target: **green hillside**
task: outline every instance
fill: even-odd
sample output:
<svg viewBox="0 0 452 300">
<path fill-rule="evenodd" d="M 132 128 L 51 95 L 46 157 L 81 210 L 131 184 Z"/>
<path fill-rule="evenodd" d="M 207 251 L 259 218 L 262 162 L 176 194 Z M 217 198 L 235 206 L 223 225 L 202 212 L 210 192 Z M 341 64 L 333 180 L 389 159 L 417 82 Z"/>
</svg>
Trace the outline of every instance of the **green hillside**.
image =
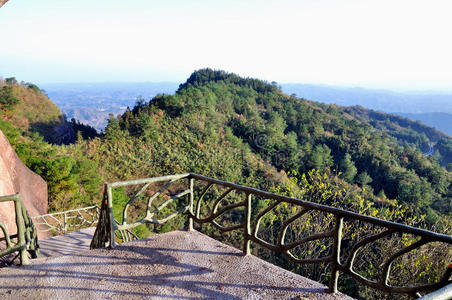
<svg viewBox="0 0 452 300">
<path fill-rule="evenodd" d="M 397 138 L 399 142 L 405 145 L 409 145 L 417 147 L 421 149 L 428 149 L 428 143 L 435 143 L 444 138 L 451 138 L 435 128 L 426 125 L 420 122 L 415 122 L 403 117 L 397 115 L 374 111 L 375 110 L 369 110 L 359 106 L 343 107 L 344 112 L 352 115 L 356 119 L 368 123 L 375 128 L 380 130 L 385 133 Z"/>
<path fill-rule="evenodd" d="M 405 204 L 416 214 L 427 214 L 427 219 L 433 224 L 440 216 L 451 214 L 451 176 L 437 161 L 447 167 L 450 139 L 440 132 L 418 122 L 413 122 L 401 117 L 367 110 L 361 107 L 344 107 L 323 104 L 286 95 L 274 84 L 255 79 L 243 78 L 226 72 L 204 69 L 193 73 L 174 95 L 159 95 L 147 102 L 142 100 L 132 109 L 117 117 L 111 116 L 105 131 L 105 136 L 63 147 L 47 145 L 42 140 L 36 151 L 45 153 L 44 149 L 52 149 L 68 158 L 75 169 L 80 157 L 98 171 L 98 182 L 184 172 L 193 172 L 266 189 L 286 182 L 288 172 L 303 174 L 314 169 L 326 174 L 351 190 L 365 190 L 366 198 L 373 203 L 383 203 L 389 199 L 395 199 Z M 25 112 L 26 99 L 41 99 L 42 104 L 49 101 L 37 87 L 13 84 L 14 95 L 21 100 L 10 107 L 2 109 L 2 119 L 16 129 L 23 128 L 15 119 L 21 119 L 23 123 L 40 124 L 40 128 L 50 128 L 60 117 L 58 109 L 49 103 L 49 112 L 35 109 L 42 120 L 36 120 Z M 28 165 L 43 174 L 32 152 L 23 151 L 24 146 L 19 143 L 14 143 Z M 424 157 L 421 152 L 432 142 L 437 142 L 442 156 L 435 155 Z M 71 192 L 66 197 L 64 208 L 71 206 Z M 21 131 L 18 136 L 31 136 L 28 131 Z M 46 131 L 35 130 L 45 137 Z M 57 188 L 53 197 L 60 198 Z M 93 191 L 86 201 L 94 197 Z M 51 207 L 60 207 L 55 202 Z M 7 126 L 3 125 L 3 129 L 8 132 Z M 14 134 L 7 134 L 12 139 Z M 36 143 L 37 136 L 32 140 Z"/>
<path fill-rule="evenodd" d="M 399 112 L 396 114 L 403 116 L 412 120 L 418 120 L 424 123 L 434 127 L 442 131 L 452 137 L 452 113 L 439 112 L 411 113 L 403 113 Z"/>
<path fill-rule="evenodd" d="M 80 151 L 69 151 L 68 147 L 58 145 L 64 143 L 74 143 L 76 133 L 80 132 L 80 139 L 96 136 L 95 130 L 74 120 L 70 122 L 66 121 L 59 109 L 45 94 L 39 87 L 30 83 L 18 83 L 15 78 L 0 80 L 0 128 L 7 137 L 22 161 L 31 169 L 42 177 L 48 183 L 49 201 L 49 210 L 56 210 L 66 209 L 83 204 L 90 204 L 98 194 L 99 186 L 101 182 L 98 172 L 98 168 L 95 163 L 86 159 Z"/>
<path fill-rule="evenodd" d="M 419 213 L 427 213 L 432 221 L 440 214 L 450 214 L 450 174 L 438 164 L 434 157 L 423 157 L 421 148 L 427 143 L 445 137 L 438 131 L 424 125 L 403 118 L 358 108 L 345 108 L 313 102 L 283 94 L 276 85 L 253 79 L 241 78 L 233 74 L 205 69 L 193 73 L 174 95 L 159 95 L 147 103 L 142 102 L 116 119 L 112 118 L 106 129 L 106 140 L 134 141 L 129 144 L 142 145 L 152 154 L 153 167 L 161 173 L 184 171 L 195 171 L 242 183 L 252 182 L 250 176 L 259 184 L 261 177 L 246 159 L 257 156 L 270 173 L 273 168 L 284 173 L 295 170 L 299 175 L 315 169 L 338 177 L 352 186 L 366 187 L 375 202 L 382 198 L 396 199 L 410 206 Z M 232 153 L 245 153 L 232 161 L 241 167 L 229 170 L 220 163 L 209 163 Z M 146 162 L 144 158 L 137 161 L 137 166 Z M 212 158 L 207 159 L 207 153 L 211 153 Z"/>
<path fill-rule="evenodd" d="M 30 83 L 18 83 L 15 78 L 8 78 L 5 80 L 0 80 L 0 94 L 2 107 L 1 120 L 11 123 L 14 127 L 19 128 L 26 134 L 36 132 L 50 140 L 55 133 L 55 129 L 62 124 L 64 119 L 62 114 L 58 107 L 35 85 Z"/>
<path fill-rule="evenodd" d="M 49 208 L 57 211 L 100 202 L 103 183 L 114 181 L 179 173 L 192 172 L 350 210 L 359 213 L 451 234 L 452 176 L 444 167 L 452 153 L 451 139 L 428 126 L 399 117 L 367 110 L 361 107 L 343 107 L 319 103 L 283 94 L 275 83 L 270 84 L 261 80 L 244 78 L 226 72 L 203 69 L 193 73 L 174 95 L 159 95 L 148 101 L 139 100 L 133 108 L 116 117 L 111 115 L 103 136 L 96 136 L 89 128 L 75 121 L 66 122 L 74 132 L 79 132 L 70 145 L 59 145 L 46 142 L 58 112 L 42 110 L 39 122 L 23 111 L 27 109 L 25 95 L 16 91 L 25 91 L 29 98 L 39 97 L 45 103 L 49 102 L 41 90 L 21 84 L 4 82 L 0 102 L 0 128 L 7 136 L 24 163 L 46 180 L 49 188 Z M 265 219 L 261 234 L 270 240 L 276 238 L 277 229 L 293 211 L 291 207 L 280 207 Z M 423 258 L 418 269 L 430 268 L 415 278 L 433 280 L 439 276 L 437 270 L 444 268 L 441 261 L 436 253 L 427 259 Z M 141 236 L 146 236 L 151 229 L 162 232 L 183 226 L 181 219 L 174 219 L 171 223 L 160 226 L 155 225 L 143 226 L 135 231 Z M 382 298 L 348 281 L 340 282 L 341 289 L 357 297 Z M 291 270 L 296 268 L 279 255 L 254 248 L 253 252 L 276 264 Z M 326 279 L 321 265 L 296 271 L 323 283 Z M 308 229 L 317 232 L 333 224 L 328 216 L 317 216 Z M 424 146 L 436 142 L 437 154 L 423 156 Z M 118 189 L 115 193 L 116 204 L 124 204 L 126 191 Z M 320 254 L 327 250 L 318 244 L 301 251 Z M 365 232 L 359 226 L 353 229 L 351 237 L 344 237 L 344 243 Z M 253 202 L 253 209 L 260 210 L 268 204 L 264 198 Z M 232 233 L 228 237 L 231 244 L 240 247 L 242 240 Z M 25 130 L 14 120 L 16 113 L 29 127 Z M 220 236 L 215 228 L 206 226 L 203 230 L 212 235 Z M 403 281 L 404 264 L 398 264 L 395 269 Z M 232 224 L 237 216 L 232 215 L 225 219 Z M 395 237 L 390 243 L 408 242 Z M 40 123 L 44 131 L 33 127 L 34 123 Z"/>
<path fill-rule="evenodd" d="M 369 110 L 356 115 L 342 107 L 312 102 L 283 94 L 276 85 L 253 79 L 241 78 L 233 74 L 205 69 L 193 73 L 174 95 L 158 95 L 148 102 L 140 101 L 134 108 L 115 118 L 111 117 L 103 138 L 89 142 L 85 147 L 90 148 L 87 156 L 97 161 L 106 176 L 112 180 L 186 172 L 193 172 L 345 209 L 360 213 L 450 234 L 452 194 L 451 174 L 441 167 L 434 156 L 423 156 L 419 146 L 433 141 L 437 132 L 425 126 L 419 128 L 388 115 L 381 121 Z M 448 259 L 445 248 L 425 248 L 416 270 L 403 263 L 394 266 L 394 282 L 404 281 L 406 272 L 416 274 L 416 280 L 435 280 Z M 257 247 L 252 252 L 273 263 L 318 281 L 326 283 L 325 264 L 299 268 L 282 256 Z M 283 223 L 293 214 L 294 207 L 282 207 L 268 214 L 259 235 L 267 241 L 275 241 Z M 332 225 L 328 216 L 317 216 L 313 219 L 308 218 L 299 221 L 291 233 L 299 237 L 309 232 L 319 232 Z M 344 280 L 340 284 L 340 289 L 358 298 L 371 299 L 396 299 L 369 290 L 351 281 Z M 381 247 L 366 252 L 366 263 L 377 266 L 380 251 L 392 251 L 384 247 L 399 247 L 403 240 L 394 236 Z M 243 242 L 236 233 L 222 234 L 211 225 L 197 229 L 240 248 Z M 296 250 L 300 257 L 325 254 L 329 248 L 318 244 Z M 359 226 L 350 231 L 343 243 L 352 243 L 353 237 L 368 234 Z M 152 230 L 165 231 L 182 227 L 181 220 L 162 226 L 153 226 Z M 258 198 L 252 203 L 254 211 L 262 210 L 269 202 Z M 237 224 L 239 218 L 233 213 L 225 217 L 225 225 Z M 122 192 L 118 190 L 117 204 L 128 200 L 120 198 Z"/>
</svg>

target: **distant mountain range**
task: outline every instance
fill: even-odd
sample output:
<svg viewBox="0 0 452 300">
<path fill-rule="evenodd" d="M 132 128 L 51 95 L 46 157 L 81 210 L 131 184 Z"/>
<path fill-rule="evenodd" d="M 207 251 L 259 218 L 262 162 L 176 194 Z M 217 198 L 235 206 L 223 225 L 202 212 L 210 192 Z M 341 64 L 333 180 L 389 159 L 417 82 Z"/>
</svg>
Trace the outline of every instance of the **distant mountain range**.
<svg viewBox="0 0 452 300">
<path fill-rule="evenodd" d="M 319 85 L 301 84 L 281 84 L 282 91 L 288 94 L 295 94 L 299 97 L 326 103 L 333 103 L 344 106 L 359 105 L 372 109 L 387 112 L 417 113 L 438 112 L 443 112 L 452 114 L 452 94 L 447 94 L 432 92 L 396 92 L 385 90 L 378 90 L 359 88 L 343 88 Z"/>
<path fill-rule="evenodd" d="M 448 113 L 436 112 L 430 113 L 420 113 L 416 114 L 412 113 L 395 113 L 402 116 L 416 121 L 418 120 L 425 124 L 432 126 L 439 130 L 444 132 L 451 136 L 452 136 L 452 114 Z"/>
<path fill-rule="evenodd" d="M 359 88 L 345 88 L 321 85 L 301 84 L 281 84 L 282 90 L 288 94 L 294 94 L 299 97 L 320 102 L 329 103 L 333 103 L 344 106 L 348 106 L 359 105 L 371 109 L 379 111 L 397 114 L 408 118 L 415 121 L 418 120 L 426 124 L 434 127 L 452 136 L 452 94 L 429 91 L 425 92 L 396 92 L 385 90 L 378 90 Z"/>
</svg>

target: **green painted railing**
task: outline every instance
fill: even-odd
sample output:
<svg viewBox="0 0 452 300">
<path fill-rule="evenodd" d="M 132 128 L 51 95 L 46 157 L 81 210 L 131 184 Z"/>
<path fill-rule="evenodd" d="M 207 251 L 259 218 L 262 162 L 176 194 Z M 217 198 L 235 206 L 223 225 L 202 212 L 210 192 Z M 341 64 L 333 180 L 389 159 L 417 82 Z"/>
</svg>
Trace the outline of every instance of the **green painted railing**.
<svg viewBox="0 0 452 300">
<path fill-rule="evenodd" d="M 253 242 L 265 248 L 282 254 L 292 261 L 300 264 L 329 263 L 331 271 L 329 282 L 329 292 L 337 292 L 339 273 L 344 273 L 361 283 L 375 289 L 391 293 L 405 293 L 418 296 L 420 292 L 434 291 L 451 283 L 452 265 L 448 266 L 438 282 L 414 286 L 393 286 L 389 284 L 391 266 L 396 259 L 424 245 L 435 242 L 446 243 L 450 255 L 452 243 L 452 236 L 445 235 L 352 212 L 303 200 L 288 197 L 195 174 L 183 174 L 111 183 L 106 184 L 99 222 L 90 248 L 116 247 L 118 234 L 122 236 L 121 241 L 128 241 L 125 231 L 146 223 L 157 224 L 162 224 L 181 214 L 188 216 L 187 229 L 193 231 L 193 223 L 201 224 L 210 223 L 223 232 L 238 230 L 243 232 L 243 253 L 248 256 L 251 252 L 250 243 Z M 354 264 L 358 253 L 366 246 L 376 241 L 397 234 L 411 234 L 419 239 L 388 256 L 382 264 L 378 280 L 372 280 L 365 277 L 354 270 Z M 324 232 L 316 233 L 293 242 L 286 244 L 285 239 L 287 230 L 297 219 L 310 212 L 319 212 L 332 215 L 334 219 L 334 227 Z M 289 204 L 297 207 L 296 212 L 282 224 L 278 236 L 277 242 L 269 243 L 258 236 L 259 226 L 265 215 L 283 203 Z M 371 232 L 353 244 L 348 251 L 346 257 L 341 257 L 341 247 L 344 219 L 362 222 L 382 229 L 379 233 Z M 332 248 L 328 256 L 309 258 L 299 258 L 292 254 L 291 250 L 303 244 L 322 239 L 332 240 Z M 130 198 L 123 210 L 122 223 L 115 222 L 113 212 L 113 189 L 128 187 L 142 185 L 138 192 Z M 129 223 L 129 210 L 133 202 L 146 196 L 147 189 L 154 183 L 167 182 L 155 191 L 147 200 L 145 216 L 134 222 Z M 212 208 L 207 217 L 201 218 L 200 214 L 204 196 L 212 186 L 218 186 L 226 190 L 210 204 Z M 215 220 L 225 213 L 238 208 L 245 209 L 242 221 L 236 225 L 224 227 Z M 172 202 L 185 197 L 186 205 L 161 219 L 154 217 Z M 254 196 L 274 201 L 252 218 L 252 200 Z M 178 191 L 171 195 L 166 194 L 167 199 L 156 208 L 152 208 L 153 202 L 176 182 L 178 186 Z M 244 197 L 239 201 L 220 208 L 221 202 L 233 191 L 243 193 Z M 197 183 L 205 183 L 205 187 L 198 194 L 196 204 L 194 188 Z"/>
<path fill-rule="evenodd" d="M 74 209 L 65 211 L 46 214 L 33 217 L 31 218 L 38 229 L 38 232 L 47 232 L 51 231 L 52 233 L 57 235 L 61 234 L 65 234 L 69 232 L 96 225 L 98 221 L 98 216 L 100 209 L 100 207 L 96 205 L 92 206 Z"/>
<path fill-rule="evenodd" d="M 20 194 L 13 194 L 15 195 L 1 196 L 0 198 L 0 202 L 14 202 L 17 232 L 16 234 L 10 235 L 6 226 L 4 223 L 0 222 L 0 228 L 3 232 L 3 236 L 0 240 L 7 247 L 3 250 L 0 250 L 0 258 L 6 257 L 12 253 L 18 252 L 11 262 L 19 256 L 22 265 L 29 264 L 29 260 L 27 252 L 31 255 L 32 258 L 37 258 L 39 254 L 39 247 L 38 243 L 37 232 L 32 220 L 29 216 L 27 211 L 21 200 Z"/>
</svg>

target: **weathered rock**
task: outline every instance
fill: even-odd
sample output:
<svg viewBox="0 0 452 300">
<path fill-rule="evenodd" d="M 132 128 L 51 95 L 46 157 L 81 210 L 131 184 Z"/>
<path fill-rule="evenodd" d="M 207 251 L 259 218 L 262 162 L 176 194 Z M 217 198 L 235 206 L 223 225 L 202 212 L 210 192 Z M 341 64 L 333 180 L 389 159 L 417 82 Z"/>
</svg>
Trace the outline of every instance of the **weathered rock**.
<svg viewBox="0 0 452 300">
<path fill-rule="evenodd" d="M 9 0 L 0 0 L 0 7 L 1 7 Z"/>
<path fill-rule="evenodd" d="M 0 196 L 11 195 L 11 194 L 20 193 L 23 202 L 30 216 L 35 216 L 47 213 L 47 187 L 46 183 L 40 176 L 33 172 L 25 166 L 17 155 L 4 134 L 0 130 Z M 6 203 L 0 203 L 0 221 L 6 224 L 10 234 L 16 233 L 14 206 L 11 201 Z"/>
</svg>

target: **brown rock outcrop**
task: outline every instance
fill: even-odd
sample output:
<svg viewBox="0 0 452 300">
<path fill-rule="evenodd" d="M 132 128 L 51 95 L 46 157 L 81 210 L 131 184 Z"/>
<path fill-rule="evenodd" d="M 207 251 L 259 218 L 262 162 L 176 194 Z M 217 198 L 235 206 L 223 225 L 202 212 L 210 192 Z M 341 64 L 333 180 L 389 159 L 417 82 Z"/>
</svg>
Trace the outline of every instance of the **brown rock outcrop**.
<svg viewBox="0 0 452 300">
<path fill-rule="evenodd" d="M 40 176 L 33 172 L 24 165 L 2 132 L 0 130 L 0 196 L 11 195 L 11 194 L 20 193 L 23 202 L 30 216 L 35 216 L 47 213 L 47 187 L 46 183 Z M 16 233 L 14 206 L 11 201 L 6 203 L 0 203 L 0 221 L 6 224 L 10 234 Z"/>
</svg>

